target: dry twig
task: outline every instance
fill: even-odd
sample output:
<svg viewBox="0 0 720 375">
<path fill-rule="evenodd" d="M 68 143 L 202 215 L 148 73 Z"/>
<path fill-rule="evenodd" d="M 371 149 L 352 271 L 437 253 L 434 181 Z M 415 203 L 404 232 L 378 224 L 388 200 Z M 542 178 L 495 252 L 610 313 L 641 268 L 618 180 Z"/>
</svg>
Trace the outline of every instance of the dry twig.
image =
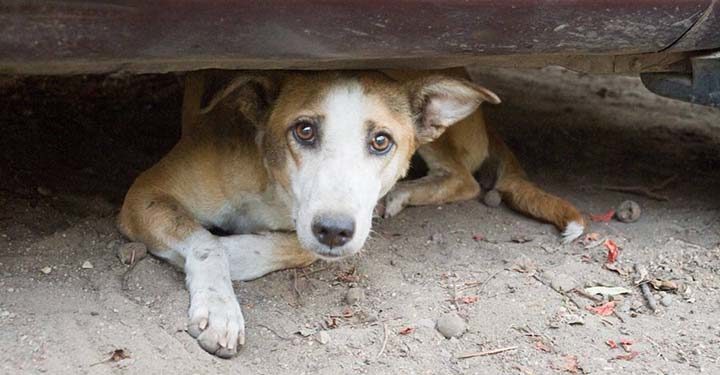
<svg viewBox="0 0 720 375">
<path fill-rule="evenodd" d="M 376 361 L 384 352 L 387 344 L 388 338 L 388 331 L 387 324 L 383 322 L 383 332 L 384 336 L 381 347 L 379 351 L 375 357 Z"/>
<path fill-rule="evenodd" d="M 641 292 L 643 296 L 647 303 L 647 305 L 654 313 L 657 309 L 657 303 L 651 291 L 647 280 L 645 280 L 645 275 L 647 275 L 647 271 L 644 266 L 636 263 L 634 266 L 635 271 L 637 274 L 639 279 L 638 281 Z"/>
<path fill-rule="evenodd" d="M 481 294 L 480 293 L 484 288 L 490 280 L 491 280 L 495 277 L 500 273 L 506 270 L 504 269 L 500 269 L 486 278 L 486 279 L 481 282 L 473 282 L 465 283 L 465 285 L 459 289 L 463 290 L 478 286 L 477 294 Z"/>
<path fill-rule="evenodd" d="M 672 176 L 654 187 L 634 186 L 603 185 L 599 188 L 605 190 L 628 193 L 638 195 L 644 196 L 655 200 L 662 201 L 668 201 L 669 199 L 667 196 L 656 193 L 656 192 L 665 188 L 678 177 L 676 176 Z"/>
<path fill-rule="evenodd" d="M 511 347 L 506 347 L 497 349 L 478 352 L 473 352 L 465 353 L 461 354 L 456 357 L 458 359 L 463 359 L 476 357 L 483 356 L 498 354 L 504 352 L 514 350 L 518 348 L 517 346 L 509 346 Z"/>
</svg>

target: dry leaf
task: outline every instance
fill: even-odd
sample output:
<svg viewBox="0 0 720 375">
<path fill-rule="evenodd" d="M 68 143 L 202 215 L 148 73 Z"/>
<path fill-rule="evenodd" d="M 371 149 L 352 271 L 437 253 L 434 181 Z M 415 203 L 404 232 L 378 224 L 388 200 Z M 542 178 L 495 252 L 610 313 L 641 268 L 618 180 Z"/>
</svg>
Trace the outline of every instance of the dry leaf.
<svg viewBox="0 0 720 375">
<path fill-rule="evenodd" d="M 547 352 L 547 353 L 551 352 L 551 349 L 541 340 L 539 340 L 535 342 L 535 348 L 540 351 Z"/>
<path fill-rule="evenodd" d="M 536 266 L 533 261 L 525 256 L 520 256 L 515 262 L 512 268 L 512 270 L 522 273 L 534 273 L 536 269 Z"/>
<path fill-rule="evenodd" d="M 611 349 L 615 349 L 619 347 L 618 346 L 616 342 L 614 340 L 610 339 L 606 341 L 606 343 Z"/>
<path fill-rule="evenodd" d="M 356 273 L 356 267 L 352 267 L 346 271 L 341 272 L 337 274 L 336 275 L 336 280 L 341 282 L 350 283 L 357 282 L 359 281 L 359 277 Z"/>
<path fill-rule="evenodd" d="M 585 246 L 590 244 L 596 241 L 600 238 L 600 234 L 596 232 L 592 232 L 585 235 L 581 242 Z"/>
<path fill-rule="evenodd" d="M 674 282 L 669 280 L 654 279 L 656 280 L 651 280 L 650 283 L 654 289 L 658 290 L 667 291 L 675 291 L 678 289 L 678 285 Z"/>
<path fill-rule="evenodd" d="M 606 222 L 604 223 L 611 221 L 615 214 L 615 211 L 616 210 L 612 209 L 607 212 L 602 214 L 599 214 L 595 215 L 591 214 L 590 217 L 593 222 Z"/>
<path fill-rule="evenodd" d="M 109 361 L 116 362 L 120 361 L 124 359 L 130 358 L 130 356 L 123 350 L 125 349 L 117 349 L 112 352 L 110 359 L 109 357 Z"/>
<path fill-rule="evenodd" d="M 593 296 L 598 294 L 604 296 L 614 296 L 624 294 L 631 294 L 632 292 L 631 290 L 623 287 L 615 287 L 598 286 L 594 287 L 590 287 L 583 289 L 586 293 Z"/>
<path fill-rule="evenodd" d="M 517 243 L 521 244 L 533 241 L 534 238 L 523 235 L 516 235 L 511 237 L 511 242 Z"/>
<path fill-rule="evenodd" d="M 626 352 L 631 352 L 630 346 L 633 344 L 633 340 L 629 339 L 621 339 L 620 342 L 620 344 Z"/>
<path fill-rule="evenodd" d="M 577 358 L 578 357 L 569 355 L 564 357 L 565 359 L 565 363 L 563 369 L 565 371 L 573 374 L 577 374 L 579 371 L 579 367 L 578 365 Z"/>
<path fill-rule="evenodd" d="M 464 304 L 471 304 L 477 302 L 479 298 L 478 296 L 464 296 L 458 298 L 458 301 Z"/>
<path fill-rule="evenodd" d="M 622 276 L 626 276 L 630 273 L 629 272 L 620 266 L 616 264 L 606 263 L 603 267 L 608 270 L 615 272 L 621 275 Z"/>
<path fill-rule="evenodd" d="M 607 259 L 607 263 L 613 263 L 617 260 L 619 253 L 618 247 L 614 241 L 610 239 L 608 239 L 604 242 L 604 246 L 608 249 Z"/>
<path fill-rule="evenodd" d="M 613 314 L 614 310 L 616 304 L 615 301 L 610 301 L 602 305 L 596 307 L 588 306 L 586 309 L 591 312 L 601 316 L 608 316 Z"/>
<path fill-rule="evenodd" d="M 325 324 L 327 328 L 332 329 L 336 328 L 338 327 L 338 323 L 336 317 L 332 316 L 329 316 L 325 318 Z"/>
<path fill-rule="evenodd" d="M 617 360 L 625 360 L 629 361 L 633 359 L 639 355 L 639 352 L 635 351 L 633 351 L 627 354 L 619 355 L 614 358 Z"/>
</svg>

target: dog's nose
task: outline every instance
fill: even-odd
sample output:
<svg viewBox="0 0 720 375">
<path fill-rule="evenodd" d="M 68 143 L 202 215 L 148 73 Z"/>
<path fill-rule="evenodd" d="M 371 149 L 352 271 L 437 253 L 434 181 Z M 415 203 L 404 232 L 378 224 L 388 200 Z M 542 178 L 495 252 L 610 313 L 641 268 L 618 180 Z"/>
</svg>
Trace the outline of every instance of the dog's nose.
<svg viewBox="0 0 720 375">
<path fill-rule="evenodd" d="M 333 248 L 342 246 L 351 240 L 354 234 L 355 228 L 355 222 L 353 218 L 343 215 L 320 215 L 322 216 L 315 217 L 312 223 L 312 231 L 319 242 Z"/>
</svg>

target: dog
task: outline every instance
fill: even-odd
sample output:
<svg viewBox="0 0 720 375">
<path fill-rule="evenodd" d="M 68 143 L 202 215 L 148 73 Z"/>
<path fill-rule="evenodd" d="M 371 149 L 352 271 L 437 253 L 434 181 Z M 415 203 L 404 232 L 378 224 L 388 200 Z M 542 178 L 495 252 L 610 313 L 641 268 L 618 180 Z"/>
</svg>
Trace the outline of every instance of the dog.
<svg viewBox="0 0 720 375">
<path fill-rule="evenodd" d="M 385 198 L 384 207 L 380 211 L 385 218 L 396 216 L 405 206 L 437 205 L 476 198 L 484 192 L 496 190 L 500 193 L 502 200 L 515 210 L 543 221 L 554 224 L 561 232 L 562 242 L 569 243 L 583 234 L 586 225 L 582 215 L 572 204 L 540 189 L 529 181 L 518 160 L 494 130 L 486 126 L 481 109 L 479 109 L 450 128 L 435 141 L 421 145 L 417 152 L 426 163 L 429 170 L 426 176 L 415 180 L 401 181 Z M 397 70 L 384 72 L 398 81 L 408 81 L 431 74 L 425 71 L 414 71 Z M 455 68 L 432 73 L 470 80 L 469 76 L 465 68 Z M 497 104 L 500 100 L 490 100 Z"/>
<path fill-rule="evenodd" d="M 362 248 L 368 236 L 376 203 L 406 174 L 413 154 L 454 126 L 468 126 L 462 120 L 474 114 L 482 102 L 499 103 L 496 94 L 463 78 L 432 73 L 399 81 L 379 72 L 305 72 L 235 73 L 228 78 L 227 73 L 212 71 L 189 74 L 186 80 L 181 138 L 174 148 L 154 166 L 137 177 L 127 193 L 118 218 L 118 228 L 128 239 L 145 243 L 153 254 L 184 270 L 190 298 L 188 331 L 206 351 L 225 358 L 235 355 L 245 341 L 245 322 L 230 280 L 249 280 L 277 270 L 308 265 L 318 259 L 334 260 L 354 254 Z M 406 184 L 392 193 L 394 197 L 409 195 L 402 204 L 417 204 L 415 189 Z M 448 194 L 453 199 L 474 194 Z M 218 230 L 230 235 L 218 236 L 210 230 Z"/>
</svg>

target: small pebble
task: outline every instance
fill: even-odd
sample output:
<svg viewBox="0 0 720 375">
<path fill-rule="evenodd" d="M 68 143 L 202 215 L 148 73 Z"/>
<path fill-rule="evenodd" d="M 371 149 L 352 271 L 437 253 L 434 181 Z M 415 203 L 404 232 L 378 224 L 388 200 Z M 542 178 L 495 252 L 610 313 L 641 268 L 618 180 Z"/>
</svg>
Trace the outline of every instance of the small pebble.
<svg viewBox="0 0 720 375">
<path fill-rule="evenodd" d="M 449 313 L 444 315 L 438 320 L 436 328 L 444 337 L 448 338 L 458 337 L 462 335 L 465 331 L 467 327 L 465 321 L 455 313 Z"/>
<path fill-rule="evenodd" d="M 316 339 L 320 344 L 325 345 L 329 343 L 330 341 L 330 335 L 325 331 L 321 331 L 316 335 Z"/>
<path fill-rule="evenodd" d="M 346 296 L 345 297 L 345 301 L 350 305 L 354 305 L 358 303 L 364 299 L 364 290 L 361 288 L 350 288 L 347 292 Z"/>
<path fill-rule="evenodd" d="M 664 306 L 667 307 L 671 305 L 673 301 L 672 298 L 673 297 L 669 295 L 665 295 L 660 299 L 660 303 Z"/>
<path fill-rule="evenodd" d="M 483 200 L 484 204 L 488 206 L 489 207 L 497 207 L 501 204 L 502 200 L 500 193 L 496 190 L 494 189 L 485 193 Z"/>
<path fill-rule="evenodd" d="M 640 218 L 641 214 L 641 209 L 638 203 L 634 201 L 628 200 L 622 202 L 618 207 L 616 211 L 616 218 L 620 221 L 626 223 L 631 223 L 636 221 Z"/>
<path fill-rule="evenodd" d="M 43 267 L 40 271 L 45 274 L 50 274 L 52 270 L 52 268 L 48 266 L 44 267 Z"/>
<path fill-rule="evenodd" d="M 85 261 L 82 265 L 81 267 L 84 269 L 93 269 L 94 267 L 91 262 L 87 261 Z"/>
<path fill-rule="evenodd" d="M 133 262 L 137 262 L 147 256 L 147 248 L 145 244 L 138 242 L 129 242 L 124 244 L 118 248 L 118 257 L 123 264 L 130 264 Z"/>
</svg>

